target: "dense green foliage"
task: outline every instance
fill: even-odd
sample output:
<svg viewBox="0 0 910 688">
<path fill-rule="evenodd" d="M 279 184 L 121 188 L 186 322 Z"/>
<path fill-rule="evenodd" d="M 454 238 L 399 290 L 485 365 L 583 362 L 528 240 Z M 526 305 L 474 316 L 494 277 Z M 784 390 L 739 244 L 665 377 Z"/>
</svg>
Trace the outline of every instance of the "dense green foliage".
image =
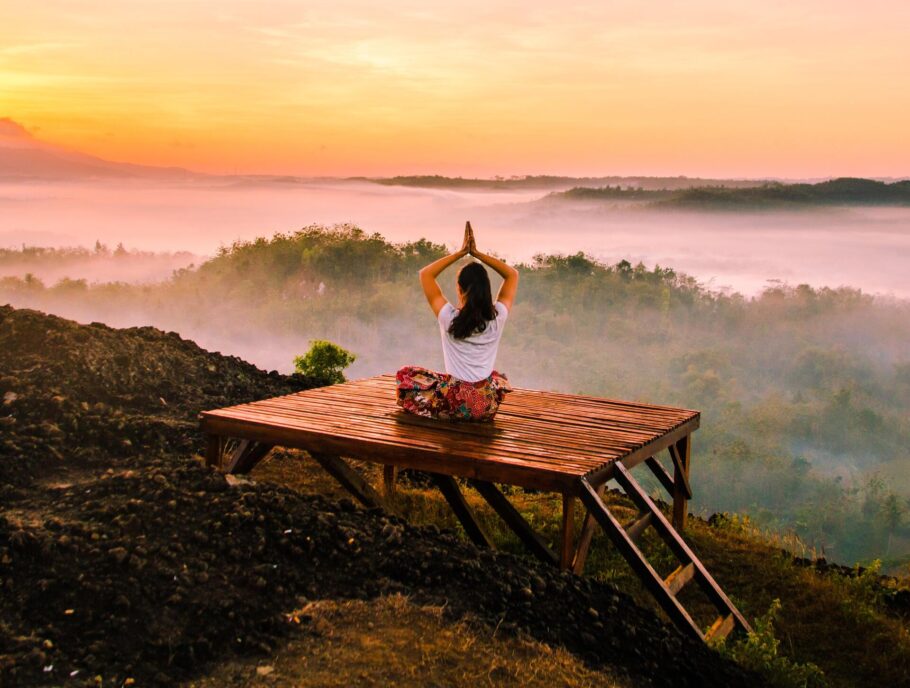
<svg viewBox="0 0 910 688">
<path fill-rule="evenodd" d="M 356 360 L 356 356 L 352 353 L 334 343 L 324 340 L 312 340 L 310 349 L 305 355 L 295 357 L 294 362 L 296 372 L 312 377 L 322 378 L 333 384 L 345 382 L 343 371 Z"/>
<path fill-rule="evenodd" d="M 809 549 L 844 563 L 883 558 L 886 570 L 910 561 L 908 518 L 910 425 L 910 303 L 872 297 L 854 289 L 779 285 L 754 298 L 712 292 L 674 269 L 623 262 L 608 266 L 578 253 L 570 256 L 540 256 L 523 267 L 519 295 L 500 350 L 498 365 L 518 385 L 587 393 L 701 409 L 702 427 L 694 436 L 694 509 L 749 513 L 761 527 L 797 534 Z M 92 285 L 73 279 L 48 287 L 34 279 L 0 279 L 0 299 L 86 320 L 97 319 L 116 324 L 147 323 L 181 332 L 208 347 L 230 350 L 262 365 L 287 366 L 307 339 L 329 339 L 359 354 L 350 374 L 360 376 L 393 371 L 405 363 L 442 367 L 437 327 L 417 283 L 417 269 L 445 252 L 445 247 L 423 240 L 396 245 L 347 225 L 327 229 L 313 225 L 298 232 L 231 245 L 197 269 L 179 270 L 170 281 L 156 286 Z M 443 289 L 453 295 L 454 269 L 444 274 Z"/>
<path fill-rule="evenodd" d="M 553 193 L 548 197 L 569 200 L 613 200 L 648 201 L 652 207 L 733 210 L 783 209 L 808 206 L 863 205 L 910 205 L 910 180 L 891 183 L 859 178 L 839 178 L 815 184 L 803 183 L 792 184 L 767 183 L 744 186 L 730 184 L 694 186 L 673 191 L 671 187 L 660 189 L 646 189 L 636 186 L 575 187 L 566 191 Z"/>
</svg>

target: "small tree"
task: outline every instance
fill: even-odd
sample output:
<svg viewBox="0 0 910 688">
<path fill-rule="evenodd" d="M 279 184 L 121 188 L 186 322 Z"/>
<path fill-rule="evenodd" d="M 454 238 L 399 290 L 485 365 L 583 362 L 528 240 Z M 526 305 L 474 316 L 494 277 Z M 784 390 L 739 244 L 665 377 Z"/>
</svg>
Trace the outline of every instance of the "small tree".
<svg viewBox="0 0 910 688">
<path fill-rule="evenodd" d="M 323 340 L 310 340 L 311 348 L 305 355 L 295 357 L 294 362 L 297 373 L 305 375 L 322 378 L 333 384 L 346 381 L 342 371 L 356 360 L 356 355 L 329 341 Z"/>
</svg>

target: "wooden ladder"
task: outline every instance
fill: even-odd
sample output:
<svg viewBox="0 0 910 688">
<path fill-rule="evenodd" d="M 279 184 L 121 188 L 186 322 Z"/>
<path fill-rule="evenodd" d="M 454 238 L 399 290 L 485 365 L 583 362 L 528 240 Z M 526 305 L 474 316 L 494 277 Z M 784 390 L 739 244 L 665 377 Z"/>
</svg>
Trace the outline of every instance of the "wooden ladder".
<svg viewBox="0 0 910 688">
<path fill-rule="evenodd" d="M 621 525 L 586 478 L 581 478 L 581 498 L 589 512 L 604 530 L 674 624 L 683 631 L 705 641 L 723 638 L 735 629 L 751 632 L 751 627 L 658 507 L 621 462 L 616 461 L 612 477 L 639 509 L 639 517 L 626 527 Z M 681 563 L 665 580 L 651 565 L 636 543 L 648 527 L 653 527 Z M 705 632 L 699 627 L 677 597 L 680 590 L 694 578 L 720 614 Z"/>
</svg>

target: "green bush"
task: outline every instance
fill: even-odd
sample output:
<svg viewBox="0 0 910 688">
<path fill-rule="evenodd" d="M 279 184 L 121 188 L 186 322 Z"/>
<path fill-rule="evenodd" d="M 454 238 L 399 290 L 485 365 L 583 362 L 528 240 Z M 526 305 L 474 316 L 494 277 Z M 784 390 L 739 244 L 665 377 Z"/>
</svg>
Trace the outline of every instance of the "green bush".
<svg viewBox="0 0 910 688">
<path fill-rule="evenodd" d="M 295 357 L 294 362 L 296 371 L 305 375 L 322 378 L 334 384 L 344 382 L 343 370 L 356 360 L 356 355 L 329 341 L 323 340 L 310 340 L 311 347 L 305 355 Z"/>
<path fill-rule="evenodd" d="M 754 621 L 754 627 L 747 637 L 729 646 L 725 645 L 720 646 L 721 651 L 742 666 L 757 672 L 767 679 L 770 685 L 782 688 L 822 688 L 828 684 L 821 669 L 813 663 L 797 663 L 778 653 L 780 641 L 775 636 L 773 622 L 781 607 L 780 599 L 774 599 L 767 613 Z"/>
</svg>

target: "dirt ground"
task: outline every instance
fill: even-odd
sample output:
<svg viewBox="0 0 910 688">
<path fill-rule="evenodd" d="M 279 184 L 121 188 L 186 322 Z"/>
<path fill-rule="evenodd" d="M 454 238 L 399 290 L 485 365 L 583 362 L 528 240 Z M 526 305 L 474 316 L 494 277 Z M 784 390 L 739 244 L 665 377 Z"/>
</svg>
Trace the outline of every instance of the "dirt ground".
<svg viewBox="0 0 910 688">
<path fill-rule="evenodd" d="M 526 637 L 498 635 L 496 629 L 481 623 L 453 622 L 447 619 L 442 608 L 416 605 L 400 594 L 368 601 L 318 601 L 291 613 L 291 617 L 303 615 L 312 619 L 308 634 L 290 640 L 265 659 L 227 662 L 215 668 L 209 676 L 183 684 L 183 688 L 219 688 L 223 686 L 245 686 L 249 688 L 303 688 L 307 687 L 344 688 L 348 686 L 380 687 L 389 686 L 526 686 L 530 688 L 550 688 L 554 686 L 569 688 L 630 688 L 634 685 L 628 678 L 618 679 L 607 671 L 593 671 L 563 649 L 555 649 Z"/>
</svg>

